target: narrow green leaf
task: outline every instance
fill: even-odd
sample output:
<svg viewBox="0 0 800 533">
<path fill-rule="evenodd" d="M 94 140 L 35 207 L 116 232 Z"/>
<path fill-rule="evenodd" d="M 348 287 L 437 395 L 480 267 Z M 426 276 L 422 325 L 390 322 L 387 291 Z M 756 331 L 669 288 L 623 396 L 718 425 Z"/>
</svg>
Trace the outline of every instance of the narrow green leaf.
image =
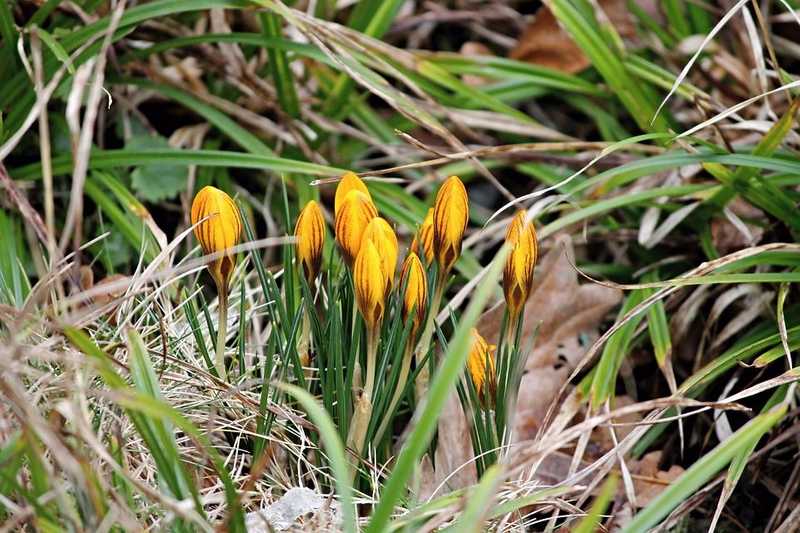
<svg viewBox="0 0 800 533">
<path fill-rule="evenodd" d="M 596 409 L 613 395 L 619 370 L 623 360 L 628 354 L 637 326 L 645 315 L 639 314 L 630 319 L 619 329 L 612 334 L 606 343 L 598 363 L 591 389 L 591 405 Z M 627 297 L 618 315 L 618 320 L 624 317 L 640 303 L 644 300 L 644 290 L 635 290 Z"/>
<path fill-rule="evenodd" d="M 67 66 L 68 72 L 72 75 L 74 75 L 76 71 L 67 51 L 63 47 L 52 35 L 42 28 L 35 28 L 35 31 L 41 40 L 51 51 L 56 57 L 60 61 Z"/>
<path fill-rule="evenodd" d="M 592 533 L 599 530 L 603 514 L 614 496 L 618 482 L 618 477 L 612 474 L 604 483 L 599 492 L 586 516 L 582 519 L 572 531 L 572 533 Z"/>
<path fill-rule="evenodd" d="M 500 478 L 502 471 L 499 465 L 495 464 L 488 468 L 484 473 L 479 482 L 468 494 L 466 500 L 466 507 L 457 521 L 453 526 L 444 530 L 454 533 L 465 533 L 472 532 L 477 533 L 485 530 L 484 525 L 485 519 L 494 501 L 496 491 L 501 479 Z"/>
<path fill-rule="evenodd" d="M 343 515 L 343 521 L 342 526 L 346 532 L 355 533 L 358 529 L 358 525 L 352 498 L 352 487 L 350 483 L 350 474 L 343 444 L 333 423 L 327 413 L 308 392 L 301 388 L 290 384 L 278 384 L 279 387 L 294 397 L 302 406 L 317 427 L 321 437 L 332 468 Z"/>
<path fill-rule="evenodd" d="M 788 408 L 783 404 L 766 413 L 758 416 L 737 431 L 730 437 L 699 459 L 677 479 L 675 480 L 644 509 L 638 513 L 628 525 L 623 529 L 623 533 L 635 533 L 646 531 L 655 526 L 685 499 L 692 495 L 729 463 L 738 453 L 749 448 L 752 442 L 760 438 L 783 418 Z"/>
<path fill-rule="evenodd" d="M 272 47 L 267 47 L 270 70 L 282 109 L 289 117 L 296 118 L 300 117 L 300 108 L 296 90 L 294 84 L 294 79 L 285 51 Z M 282 37 L 281 26 L 281 19 L 276 13 L 261 13 L 260 17 L 263 33 L 266 38 L 278 39 Z"/>
</svg>

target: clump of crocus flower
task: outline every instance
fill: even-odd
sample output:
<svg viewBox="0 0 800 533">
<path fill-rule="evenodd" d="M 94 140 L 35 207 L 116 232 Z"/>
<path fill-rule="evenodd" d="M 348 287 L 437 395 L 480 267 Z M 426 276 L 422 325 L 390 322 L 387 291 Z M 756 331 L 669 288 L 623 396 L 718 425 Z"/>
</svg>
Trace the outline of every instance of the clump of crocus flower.
<svg viewBox="0 0 800 533">
<path fill-rule="evenodd" d="M 325 263 L 326 217 L 323 205 L 312 199 L 301 208 L 294 227 L 294 257 L 296 267 L 310 292 L 300 287 L 304 298 L 302 324 L 293 338 L 298 362 L 304 369 L 295 378 L 336 384 L 336 392 L 321 387 L 352 451 L 361 455 L 366 445 L 379 446 L 395 421 L 405 396 L 412 406 L 424 400 L 430 375 L 438 361 L 434 333 L 442 334 L 437 319 L 442 300 L 458 264 L 469 219 L 469 201 L 463 182 L 456 176 L 448 177 L 437 191 L 433 205 L 423 217 L 404 258 L 400 275 L 396 276 L 401 245 L 392 223 L 380 215 L 367 184 L 352 171 L 342 175 L 335 193 L 332 218 L 340 259 Z M 538 247 L 534 226 L 522 210 L 514 216 L 504 237 L 509 250 L 503 270 L 502 286 L 507 310 L 498 339 L 486 339 L 474 328 L 470 331 L 471 345 L 458 391 L 466 412 L 473 415 L 472 437 L 480 468 L 495 459 L 487 450 L 500 449 L 508 418 L 506 396 L 515 396 L 523 359 L 520 340 L 525 305 L 530 296 Z M 226 193 L 208 186 L 198 193 L 191 208 L 194 231 L 205 253 L 215 255 L 208 267 L 220 295 L 220 328 L 215 365 L 221 378 L 225 378 L 224 349 L 228 286 L 236 259 L 230 249 L 238 243 L 242 225 L 237 205 Z M 322 353 L 319 365 L 310 367 L 313 353 Z M 335 358 L 326 348 L 342 347 Z M 477 435 L 481 428 L 492 428 L 491 434 Z M 289 289 L 284 289 L 284 298 L 289 302 Z M 416 361 L 415 381 L 411 371 Z"/>
</svg>

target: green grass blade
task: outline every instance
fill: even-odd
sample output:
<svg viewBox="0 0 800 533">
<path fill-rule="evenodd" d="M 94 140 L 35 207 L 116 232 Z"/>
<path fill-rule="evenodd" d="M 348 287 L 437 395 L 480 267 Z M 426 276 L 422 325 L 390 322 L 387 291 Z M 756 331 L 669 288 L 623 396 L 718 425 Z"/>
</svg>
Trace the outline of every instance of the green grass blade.
<svg viewBox="0 0 800 533">
<path fill-rule="evenodd" d="M 498 465 L 493 465 L 486 470 L 481 478 L 479 483 L 469 492 L 466 507 L 456 523 L 450 528 L 443 530 L 455 533 L 465 533 L 472 532 L 477 533 L 485 530 L 484 525 L 485 519 L 493 503 L 497 487 L 500 482 L 500 478 L 502 471 Z"/>
<path fill-rule="evenodd" d="M 759 439 L 782 419 L 786 412 L 786 405 L 782 404 L 763 414 L 756 417 L 711 451 L 702 456 L 677 479 L 670 484 L 660 495 L 634 517 L 632 521 L 623 529 L 623 533 L 636 533 L 650 529 L 656 525 L 684 500 L 693 494 L 744 450 L 748 449 L 753 441 Z"/>
<path fill-rule="evenodd" d="M 107 169 L 156 163 L 164 165 L 193 165 L 213 167 L 228 167 L 257 169 L 280 173 L 288 173 L 307 174 L 319 176 L 338 176 L 344 173 L 343 169 L 296 160 L 278 157 L 216 150 L 145 149 L 140 150 L 118 149 L 114 150 L 96 150 L 92 152 L 89 164 L 91 169 Z M 15 179 L 28 180 L 41 178 L 41 163 L 35 163 L 10 171 Z M 62 155 L 53 158 L 53 171 L 56 176 L 72 172 L 72 155 Z"/>
<path fill-rule="evenodd" d="M 296 90 L 294 84 L 292 72 L 289 67 L 289 62 L 285 52 L 273 47 L 267 47 L 270 70 L 282 109 L 289 117 L 296 118 L 300 117 L 300 108 Z M 276 13 L 262 13 L 260 17 L 263 34 L 268 39 L 278 39 L 282 38 L 281 25 L 281 19 Z"/>
<path fill-rule="evenodd" d="M 290 384 L 279 384 L 278 386 L 297 400 L 313 421 L 319 432 L 329 459 L 333 473 L 342 509 L 343 517 L 342 528 L 349 533 L 355 533 L 358 529 L 358 525 L 353 502 L 349 468 L 345 453 L 344 446 L 332 421 L 326 412 L 308 392 L 301 388 Z"/>
<path fill-rule="evenodd" d="M 572 531 L 572 533 L 592 533 L 599 530 L 603 514 L 614 496 L 618 482 L 618 476 L 612 475 L 605 481 L 586 516 L 582 519 Z"/>
<path fill-rule="evenodd" d="M 613 395 L 619 370 L 623 360 L 628 354 L 637 326 L 644 317 L 643 313 L 631 318 L 621 327 L 611 335 L 605 345 L 598 363 L 591 390 L 591 403 L 596 410 Z M 618 320 L 624 317 L 644 300 L 644 290 L 635 290 L 627 297 L 618 315 Z"/>
</svg>

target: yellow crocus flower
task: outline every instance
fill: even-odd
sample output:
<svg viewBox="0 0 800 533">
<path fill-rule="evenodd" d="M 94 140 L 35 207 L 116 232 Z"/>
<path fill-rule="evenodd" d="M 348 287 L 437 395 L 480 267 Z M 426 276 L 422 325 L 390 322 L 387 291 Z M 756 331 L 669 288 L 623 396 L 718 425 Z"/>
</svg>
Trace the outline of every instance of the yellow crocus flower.
<svg viewBox="0 0 800 533">
<path fill-rule="evenodd" d="M 223 191 L 212 186 L 206 186 L 197 193 L 193 201 L 191 209 L 191 221 L 194 226 L 194 233 L 206 255 L 223 252 L 224 254 L 209 264 L 209 270 L 217 285 L 222 289 L 227 290 L 229 279 L 235 265 L 236 258 L 234 254 L 227 251 L 239 244 L 242 224 L 239 210 L 233 199 Z"/>
<path fill-rule="evenodd" d="M 434 259 L 433 230 L 433 217 L 434 211 L 431 207 L 427 213 L 425 218 L 413 240 L 410 249 L 420 257 L 425 257 L 425 265 L 430 265 Z"/>
<path fill-rule="evenodd" d="M 534 226 L 532 222 L 526 222 L 526 212 L 522 209 L 514 217 L 507 231 L 506 240 L 511 249 L 507 257 L 503 273 L 503 288 L 506 302 L 512 320 L 518 317 L 530 295 L 533 282 L 534 269 L 538 253 L 538 244 Z"/>
<path fill-rule="evenodd" d="M 404 323 L 406 323 L 413 312 L 411 335 L 413 338 L 419 329 L 425 317 L 427 308 L 427 299 L 428 295 L 426 271 L 416 253 L 410 251 L 404 262 L 401 274 L 401 286 L 405 285 L 405 291 L 403 295 L 403 301 L 402 314 Z"/>
<path fill-rule="evenodd" d="M 351 267 L 359 252 L 363 238 L 363 234 L 370 221 L 377 216 L 377 212 L 369 197 L 359 190 L 351 190 L 344 199 L 335 217 L 335 228 L 336 238 L 341 248 L 346 264 Z"/>
<path fill-rule="evenodd" d="M 375 246 L 381 259 L 381 269 L 385 278 L 385 291 L 387 297 L 393 286 L 398 256 L 398 241 L 394 231 L 388 222 L 384 219 L 380 217 L 375 217 L 369 223 L 364 231 L 362 238 L 362 248 L 365 240 L 371 240 Z"/>
<path fill-rule="evenodd" d="M 316 201 L 310 200 L 300 213 L 295 226 L 296 248 L 297 259 L 310 286 L 319 273 L 322 259 L 323 247 L 326 231 L 325 222 L 319 205 Z"/>
<path fill-rule="evenodd" d="M 382 270 L 381 258 L 377 249 L 371 240 L 367 240 L 359 252 L 353 268 L 356 302 L 367 326 L 368 331 L 376 332 L 383 316 L 385 305 L 385 277 Z"/>
<path fill-rule="evenodd" d="M 346 172 L 341 178 L 336 190 L 334 202 L 334 214 L 337 215 L 349 192 L 354 191 L 358 191 L 364 194 L 372 204 L 372 198 L 364 182 L 353 172 Z"/>
<path fill-rule="evenodd" d="M 447 179 L 439 190 L 434 203 L 433 224 L 433 239 L 435 256 L 442 274 L 448 273 L 452 268 L 460 255 L 463 237 L 468 221 L 468 197 L 463 184 L 457 176 L 452 176 Z"/>
<path fill-rule="evenodd" d="M 469 372 L 478 397 L 482 402 L 486 402 L 487 405 L 491 405 L 493 401 L 496 389 L 496 379 L 495 370 L 494 353 L 496 346 L 488 344 L 475 328 L 471 328 L 472 344 L 467 363 Z"/>
</svg>

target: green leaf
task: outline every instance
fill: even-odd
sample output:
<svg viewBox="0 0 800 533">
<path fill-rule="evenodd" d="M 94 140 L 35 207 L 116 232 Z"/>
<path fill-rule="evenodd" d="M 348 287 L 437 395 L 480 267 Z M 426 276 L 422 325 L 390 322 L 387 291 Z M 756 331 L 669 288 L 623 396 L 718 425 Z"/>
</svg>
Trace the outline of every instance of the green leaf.
<svg viewBox="0 0 800 533">
<path fill-rule="evenodd" d="M 72 75 L 74 75 L 76 71 L 68 54 L 61 44 L 49 33 L 45 30 L 41 28 L 36 28 L 35 31 L 41 40 L 51 51 L 56 57 L 60 61 L 67 66 L 68 72 Z"/>
<path fill-rule="evenodd" d="M 151 164 L 136 167 L 131 173 L 131 184 L 133 188 L 144 201 L 155 202 L 174 198 L 186 188 L 188 172 L 186 167 L 166 164 Z M 126 149 L 131 150 L 154 149 L 170 149 L 169 143 L 162 137 L 144 135 L 132 137 L 126 145 Z"/>
<path fill-rule="evenodd" d="M 646 531 L 655 526 L 677 506 L 692 495 L 729 463 L 740 453 L 748 449 L 753 441 L 759 439 L 783 418 L 788 408 L 785 403 L 755 418 L 698 460 L 644 509 L 624 528 L 623 533 L 635 533 Z"/>
<path fill-rule="evenodd" d="M 599 526 L 602 519 L 602 515 L 605 511 L 608 505 L 614 496 L 618 482 L 618 477 L 612 474 L 605 482 L 601 488 L 599 493 L 586 516 L 581 521 L 572 531 L 572 533 L 590 533 L 600 530 Z"/>
<path fill-rule="evenodd" d="M 298 173 L 325 176 L 340 176 L 345 170 L 333 167 L 284 158 L 227 151 L 208 150 L 152 149 L 122 149 L 118 150 L 92 150 L 89 165 L 91 169 L 100 169 L 117 168 L 135 165 L 146 165 L 159 164 L 188 166 L 193 165 L 213 167 L 226 167 L 260 169 L 276 172 Z M 10 171 L 15 179 L 39 179 L 41 175 L 41 163 L 36 163 Z M 71 172 L 73 163 L 70 155 L 65 154 L 53 158 L 53 171 L 56 176 Z"/>
<path fill-rule="evenodd" d="M 343 529 L 349 533 L 357 531 L 357 523 L 352 498 L 352 487 L 350 483 L 350 475 L 344 446 L 333 423 L 327 413 L 307 391 L 296 386 L 287 384 L 282 384 L 278 386 L 297 399 L 317 427 L 324 444 L 333 472 L 340 501 L 343 511 Z"/>
<path fill-rule="evenodd" d="M 591 393 L 592 406 L 596 409 L 613 395 L 618 373 L 622 362 L 629 352 L 633 337 L 639 323 L 645 316 L 640 313 L 628 319 L 626 323 L 611 335 L 606 344 L 597 366 L 597 370 L 592 384 Z M 630 293 L 619 313 L 618 320 L 624 317 L 644 300 L 644 290 L 635 290 Z"/>
</svg>

